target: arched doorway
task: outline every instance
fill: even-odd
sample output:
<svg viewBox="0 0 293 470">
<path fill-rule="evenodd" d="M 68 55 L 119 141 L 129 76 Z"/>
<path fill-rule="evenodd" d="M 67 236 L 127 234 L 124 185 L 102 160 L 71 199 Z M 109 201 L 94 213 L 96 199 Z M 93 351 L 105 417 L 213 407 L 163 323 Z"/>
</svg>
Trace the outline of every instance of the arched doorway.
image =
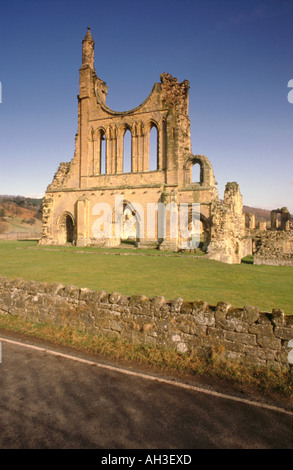
<svg viewBox="0 0 293 470">
<path fill-rule="evenodd" d="M 186 226 L 188 237 L 188 242 L 186 245 L 186 249 L 196 250 L 197 248 L 203 252 L 206 252 L 210 241 L 210 223 L 206 217 L 201 213 L 196 212 L 189 208 L 188 215 L 188 220 Z"/>
<path fill-rule="evenodd" d="M 141 227 L 141 209 L 140 204 L 133 204 L 128 201 L 122 199 L 116 206 L 112 214 L 112 220 L 115 225 L 115 233 L 117 241 L 120 239 L 120 243 L 126 243 L 136 245 L 140 241 L 141 233 L 140 231 Z"/>
<path fill-rule="evenodd" d="M 66 242 L 69 243 L 73 243 L 74 239 L 74 223 L 72 218 L 68 213 L 66 216 Z"/>
<path fill-rule="evenodd" d="M 74 244 L 76 240 L 76 227 L 75 222 L 73 216 L 68 212 L 66 212 L 60 217 L 58 226 L 59 230 L 59 243 L 62 244 L 71 243 L 69 244 Z"/>
<path fill-rule="evenodd" d="M 136 214 L 129 205 L 125 205 L 127 206 L 124 206 L 123 215 L 123 223 L 122 238 L 121 236 L 122 241 L 130 243 L 135 243 L 137 240 L 137 223 Z"/>
<path fill-rule="evenodd" d="M 202 214 L 200 214 L 200 243 L 199 247 L 201 251 L 206 252 L 209 244 L 210 242 L 210 223 L 206 217 Z"/>
</svg>

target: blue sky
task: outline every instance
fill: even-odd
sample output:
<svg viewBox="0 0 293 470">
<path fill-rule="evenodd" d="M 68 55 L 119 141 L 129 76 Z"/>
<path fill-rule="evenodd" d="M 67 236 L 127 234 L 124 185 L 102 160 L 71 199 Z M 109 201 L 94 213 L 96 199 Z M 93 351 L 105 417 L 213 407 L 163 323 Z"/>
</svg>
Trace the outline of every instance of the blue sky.
<svg viewBox="0 0 293 470">
<path fill-rule="evenodd" d="M 293 78 L 293 0 L 247 0 L 243 2 L 224 0 L 123 0 L 49 0 L 0 0 L 0 81 L 2 85 L 2 101 L 0 108 L 0 194 L 43 195 L 61 161 L 71 161 L 74 151 L 74 141 L 77 128 L 77 100 L 82 41 L 89 25 L 95 41 L 95 70 L 108 86 L 107 106 L 117 111 L 124 111 L 137 106 L 148 96 L 155 82 L 160 81 L 160 73 L 167 72 L 181 80 L 188 79 L 190 83 L 190 108 L 192 152 L 207 155 L 213 166 L 221 198 L 227 181 L 237 181 L 240 185 L 244 204 L 270 209 L 285 206 L 293 213 L 293 104 L 288 101 L 288 81 Z"/>
</svg>

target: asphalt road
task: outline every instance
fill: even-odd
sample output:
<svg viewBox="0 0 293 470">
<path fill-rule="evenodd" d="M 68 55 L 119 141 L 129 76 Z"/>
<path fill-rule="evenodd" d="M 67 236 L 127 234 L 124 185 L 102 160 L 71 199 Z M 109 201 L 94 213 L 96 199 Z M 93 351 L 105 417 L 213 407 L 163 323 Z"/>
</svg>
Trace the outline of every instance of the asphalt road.
<svg viewBox="0 0 293 470">
<path fill-rule="evenodd" d="M 150 376 L 142 377 L 136 374 L 104 367 L 87 360 L 81 361 L 46 351 L 8 342 L 0 338 L 2 349 L 2 361 L 0 365 L 0 449 L 293 449 L 293 412 L 280 410 L 219 395 L 209 390 L 198 391 L 192 387 L 161 381 Z"/>
</svg>

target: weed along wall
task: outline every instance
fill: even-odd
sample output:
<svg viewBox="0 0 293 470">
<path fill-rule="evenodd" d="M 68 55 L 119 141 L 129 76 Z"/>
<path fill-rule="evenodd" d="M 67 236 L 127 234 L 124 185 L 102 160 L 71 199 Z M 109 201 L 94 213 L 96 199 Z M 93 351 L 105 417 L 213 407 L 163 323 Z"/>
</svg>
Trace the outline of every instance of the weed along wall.
<svg viewBox="0 0 293 470">
<path fill-rule="evenodd" d="M 269 313 L 259 311 L 258 307 L 246 306 L 240 309 L 231 308 L 228 304 L 221 302 L 214 307 L 202 301 L 194 302 L 186 302 L 179 298 L 169 301 L 163 297 L 147 298 L 143 296 L 134 296 L 128 297 L 115 292 L 110 294 L 103 291 L 96 291 L 58 284 L 50 284 L 20 279 L 12 280 L 0 277 L 0 314 L 17 315 L 34 322 L 49 323 L 59 326 L 66 326 L 92 334 L 115 335 L 134 343 L 142 343 L 166 347 L 184 353 L 191 353 L 208 355 L 212 351 L 228 361 L 264 366 L 275 366 L 279 369 L 289 369 L 288 358 L 289 351 L 288 343 L 293 337 L 293 317 L 287 316 L 280 310 L 273 310 Z"/>
</svg>

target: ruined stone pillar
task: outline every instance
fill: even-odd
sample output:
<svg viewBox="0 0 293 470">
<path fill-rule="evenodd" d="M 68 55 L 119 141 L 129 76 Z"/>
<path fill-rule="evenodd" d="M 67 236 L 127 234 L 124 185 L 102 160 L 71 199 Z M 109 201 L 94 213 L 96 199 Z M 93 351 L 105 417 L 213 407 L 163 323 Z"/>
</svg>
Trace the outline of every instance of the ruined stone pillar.
<svg viewBox="0 0 293 470">
<path fill-rule="evenodd" d="M 137 157 L 138 162 L 138 166 L 137 171 L 139 172 L 143 171 L 143 160 L 144 142 L 144 136 L 142 130 L 138 136 L 138 159 Z"/>
<path fill-rule="evenodd" d="M 244 223 L 246 228 L 253 229 L 255 228 L 255 214 L 252 212 L 248 212 L 243 214 L 244 218 Z"/>
<path fill-rule="evenodd" d="M 143 164 L 142 171 L 149 171 L 149 130 L 148 132 L 144 134 L 143 143 Z"/>
<path fill-rule="evenodd" d="M 117 173 L 123 173 L 123 134 L 120 132 L 117 137 L 117 150 L 116 159 L 117 169 Z"/>
<path fill-rule="evenodd" d="M 266 226 L 266 222 L 259 222 L 259 229 L 263 231 L 266 231 L 267 227 Z"/>
<path fill-rule="evenodd" d="M 111 149 L 112 157 L 112 172 L 114 175 L 117 171 L 117 130 L 115 126 L 112 133 L 112 145 L 111 143 L 112 151 Z"/>
<path fill-rule="evenodd" d="M 110 132 L 108 132 L 106 138 L 106 174 L 111 174 L 112 172 L 112 141 Z"/>
<path fill-rule="evenodd" d="M 138 138 L 137 134 L 132 134 L 132 147 L 131 145 L 132 151 L 132 170 L 133 172 L 137 172 L 138 170 Z"/>
<path fill-rule="evenodd" d="M 276 210 L 272 210 L 271 213 L 271 228 L 272 230 L 276 230 L 277 228 L 277 212 Z"/>
<path fill-rule="evenodd" d="M 162 128 L 160 127 L 158 130 L 158 165 L 157 169 L 160 170 L 162 170 L 164 166 L 163 162 L 164 144 L 164 133 Z"/>
<path fill-rule="evenodd" d="M 93 137 L 93 146 L 92 165 L 92 175 L 96 175 L 99 173 L 98 162 L 98 154 L 97 156 L 98 150 L 98 138 L 95 134 Z"/>
</svg>

